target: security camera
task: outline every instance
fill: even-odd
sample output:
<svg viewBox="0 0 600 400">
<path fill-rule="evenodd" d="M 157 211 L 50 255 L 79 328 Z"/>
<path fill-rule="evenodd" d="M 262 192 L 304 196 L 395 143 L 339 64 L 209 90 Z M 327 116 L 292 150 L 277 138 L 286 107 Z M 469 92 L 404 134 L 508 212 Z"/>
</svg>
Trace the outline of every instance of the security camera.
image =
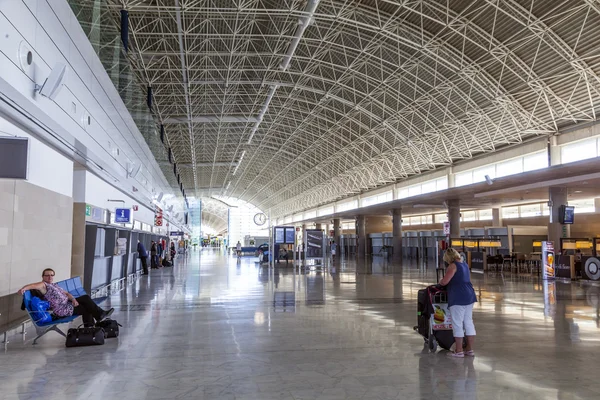
<svg viewBox="0 0 600 400">
<path fill-rule="evenodd" d="M 38 90 L 40 95 L 47 97 L 52 100 L 56 98 L 62 87 L 62 84 L 66 75 L 67 67 L 65 64 L 60 63 L 56 63 L 50 74 L 41 86 L 36 85 L 36 90 Z"/>
<path fill-rule="evenodd" d="M 491 179 L 489 175 L 485 175 L 485 179 L 488 185 L 492 185 L 493 183 L 492 177 Z"/>
</svg>

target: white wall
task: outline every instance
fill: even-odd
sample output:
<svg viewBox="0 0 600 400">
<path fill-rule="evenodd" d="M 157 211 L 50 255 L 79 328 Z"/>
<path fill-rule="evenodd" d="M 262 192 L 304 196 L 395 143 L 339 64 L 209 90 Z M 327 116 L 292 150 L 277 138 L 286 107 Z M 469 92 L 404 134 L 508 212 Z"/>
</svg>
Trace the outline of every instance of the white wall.
<svg viewBox="0 0 600 400">
<path fill-rule="evenodd" d="M 0 117 L 0 136 L 12 136 L 25 137 L 29 138 L 28 178 L 27 182 L 66 196 L 72 197 L 73 177 L 73 162 L 27 133 Z"/>
<path fill-rule="evenodd" d="M 107 183 L 89 171 L 82 170 L 80 171 L 75 171 L 75 176 L 76 186 L 84 183 L 84 189 L 76 188 L 75 192 L 79 194 L 84 193 L 84 198 L 78 196 L 73 200 L 76 202 L 84 202 L 94 206 L 112 211 L 116 208 L 126 207 L 131 208 L 134 204 L 139 206 L 138 211 L 132 211 L 132 218 L 136 220 L 154 226 L 154 210 L 147 207 L 141 204 L 126 194 Z M 115 200 L 122 200 L 126 203 L 109 202 L 108 199 Z M 176 226 L 169 226 L 169 230 L 181 230 Z M 170 225 L 173 223 L 169 221 Z"/>
</svg>

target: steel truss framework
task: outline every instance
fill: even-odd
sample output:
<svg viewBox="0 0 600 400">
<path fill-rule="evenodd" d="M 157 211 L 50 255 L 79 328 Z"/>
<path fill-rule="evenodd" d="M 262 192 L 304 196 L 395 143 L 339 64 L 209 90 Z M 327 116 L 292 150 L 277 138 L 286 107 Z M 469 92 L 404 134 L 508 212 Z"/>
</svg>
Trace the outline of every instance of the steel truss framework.
<svg viewBox="0 0 600 400">
<path fill-rule="evenodd" d="M 308 18 L 306 0 L 109 0 L 116 24 L 124 2 L 130 16 L 130 58 L 139 77 L 153 87 L 157 123 L 163 122 L 176 162 L 190 166 L 180 171 L 184 187 L 200 196 L 219 194 L 243 199 L 278 217 L 323 204 L 390 183 L 537 136 L 556 134 L 562 127 L 597 119 L 600 101 L 600 3 L 596 0 L 450 0 L 380 1 L 320 0 L 312 18 Z M 307 24 L 287 66 L 282 66 L 300 23 Z M 167 165 L 165 175 L 174 174 Z"/>
</svg>

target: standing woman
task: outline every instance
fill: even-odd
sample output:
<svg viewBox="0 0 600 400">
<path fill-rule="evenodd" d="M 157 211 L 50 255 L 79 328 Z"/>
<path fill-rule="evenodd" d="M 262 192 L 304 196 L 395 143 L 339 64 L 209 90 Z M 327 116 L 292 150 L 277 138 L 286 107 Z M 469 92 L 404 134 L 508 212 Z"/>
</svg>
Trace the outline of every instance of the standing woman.
<svg viewBox="0 0 600 400">
<path fill-rule="evenodd" d="M 476 333 L 472 317 L 473 304 L 477 302 L 476 295 L 470 279 L 470 271 L 468 265 L 462 261 L 462 256 L 454 249 L 450 248 L 446 250 L 443 258 L 449 265 L 445 275 L 439 282 L 440 285 L 447 286 L 448 298 L 448 304 L 452 320 L 453 333 L 455 340 L 455 352 L 448 354 L 453 357 L 462 358 L 466 355 L 471 356 L 475 356 L 473 348 Z M 462 352 L 465 333 L 467 342 L 466 348 Z"/>
</svg>

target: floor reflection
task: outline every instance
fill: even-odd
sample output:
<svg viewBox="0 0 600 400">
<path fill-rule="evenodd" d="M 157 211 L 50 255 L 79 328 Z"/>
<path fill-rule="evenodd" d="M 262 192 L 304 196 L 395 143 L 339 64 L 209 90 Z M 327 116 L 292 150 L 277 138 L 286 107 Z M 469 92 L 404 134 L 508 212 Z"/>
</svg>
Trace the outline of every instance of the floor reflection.
<svg viewBox="0 0 600 400">
<path fill-rule="evenodd" d="M 118 396 L 123 399 L 160 398 L 253 399 L 394 399 L 591 399 L 600 398 L 600 387 L 593 373 L 598 362 L 594 353 L 600 338 L 599 320 L 600 286 L 586 282 L 542 282 L 537 276 L 495 273 L 472 276 L 479 300 L 473 312 L 477 329 L 477 357 L 458 360 L 448 358 L 443 351 L 433 355 L 423 348 L 423 339 L 411 329 L 415 324 L 417 291 L 437 280 L 432 265 L 399 264 L 379 256 L 365 261 L 352 257 L 325 261 L 324 266 L 311 268 L 283 263 L 273 268 L 258 263 L 256 257 L 233 257 L 220 250 L 205 249 L 177 259 L 173 268 L 156 269 L 107 301 L 117 310 L 113 316 L 123 325 L 121 338 L 93 348 L 65 349 L 62 338 L 49 334 L 35 347 L 14 341 L 0 357 L 0 398 L 81 398 Z"/>
</svg>

